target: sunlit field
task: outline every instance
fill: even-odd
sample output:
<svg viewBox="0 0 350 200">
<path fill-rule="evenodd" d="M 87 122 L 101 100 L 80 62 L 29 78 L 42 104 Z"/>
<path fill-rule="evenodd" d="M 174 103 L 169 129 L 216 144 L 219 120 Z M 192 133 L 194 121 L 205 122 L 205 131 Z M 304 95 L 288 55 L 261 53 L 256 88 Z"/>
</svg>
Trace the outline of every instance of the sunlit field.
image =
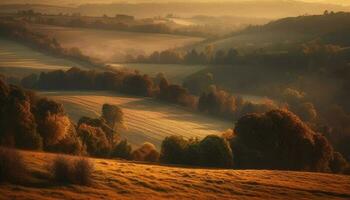
<svg viewBox="0 0 350 200">
<path fill-rule="evenodd" d="M 178 106 L 169 105 L 158 102 L 148 98 L 137 98 L 118 95 L 105 92 L 45 92 L 41 94 L 63 103 L 69 116 L 76 122 L 83 116 L 96 117 L 100 116 L 102 105 L 106 103 L 118 105 L 123 109 L 127 130 L 122 131 L 121 135 L 126 138 L 133 145 L 138 146 L 146 142 L 150 142 L 154 144 L 159 148 L 162 140 L 167 136 L 174 135 L 181 135 L 187 138 L 197 137 L 202 138 L 211 134 L 218 134 L 233 126 L 233 121 L 232 123 L 224 121 L 187 111 Z"/>
<path fill-rule="evenodd" d="M 78 47 L 87 55 L 100 59 L 107 62 L 119 62 L 124 60 L 126 55 L 132 55 L 149 54 L 155 51 L 159 51 L 172 48 L 175 48 L 194 43 L 202 40 L 202 38 L 182 36 L 163 34 L 141 33 L 116 31 L 75 28 L 69 28 L 53 26 L 37 25 L 34 27 L 38 31 L 43 32 L 58 39 L 61 44 L 65 47 Z"/>
<path fill-rule="evenodd" d="M 152 77 L 156 76 L 159 73 L 163 73 L 170 82 L 175 83 L 182 84 L 182 81 L 188 76 L 201 70 L 206 68 L 206 66 L 202 65 L 191 65 L 163 64 L 111 64 L 112 67 L 118 69 L 124 68 L 132 70 L 136 70 L 143 74 L 147 74 L 151 76 Z"/>
<path fill-rule="evenodd" d="M 28 47 L 22 45 L 18 43 L 0 38 L 0 73 L 10 76 L 22 76 L 30 74 L 34 72 L 46 71 L 53 70 L 62 69 L 66 70 L 73 66 L 82 67 L 78 64 L 65 59 L 56 58 L 34 50 Z"/>
<path fill-rule="evenodd" d="M 26 152 L 21 152 L 32 174 L 37 175 L 38 178 L 25 186 L 21 185 L 16 185 L 4 184 L 0 186 L 0 199 L 27 199 L 31 200 L 52 199 L 79 199 L 83 200 L 90 199 L 209 199 L 312 199 L 322 199 L 326 200 L 337 199 L 350 199 L 350 176 L 316 173 L 258 170 L 229 170 L 207 169 L 185 168 L 166 166 L 143 164 L 116 160 L 96 159 L 91 159 L 95 166 L 95 171 L 93 174 L 93 184 L 91 187 L 81 186 L 67 186 L 49 183 L 38 175 L 43 174 L 47 174 L 47 165 L 55 158 L 55 154 Z"/>
</svg>

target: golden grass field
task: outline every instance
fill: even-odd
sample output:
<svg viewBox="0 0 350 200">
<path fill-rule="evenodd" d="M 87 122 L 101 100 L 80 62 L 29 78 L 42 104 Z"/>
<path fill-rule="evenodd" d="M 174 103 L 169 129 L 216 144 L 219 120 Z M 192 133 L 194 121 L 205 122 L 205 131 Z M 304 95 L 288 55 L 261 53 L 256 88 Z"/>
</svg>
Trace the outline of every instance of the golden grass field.
<svg viewBox="0 0 350 200">
<path fill-rule="evenodd" d="M 127 54 L 134 55 L 149 54 L 155 51 L 159 51 L 167 49 L 181 47 L 187 45 L 189 45 L 202 40 L 203 38 L 183 36 L 164 34 L 143 33 L 129 32 L 106 30 L 100 30 L 84 28 L 74 28 L 43 25 L 34 25 L 34 30 L 45 33 L 58 39 L 58 40 L 65 48 L 73 47 L 77 47 L 82 50 L 83 53 L 92 57 L 100 59 L 105 62 L 122 62 Z"/>
<path fill-rule="evenodd" d="M 78 64 L 65 59 L 57 58 L 39 52 L 15 42 L 1 38 L 0 39 L 0 73 L 10 76 L 21 76 L 28 75 L 34 72 L 46 71 L 53 70 L 62 69 L 66 70 L 74 66 L 79 67 L 83 67 Z"/>
<path fill-rule="evenodd" d="M 123 109 L 125 122 L 127 129 L 121 132 L 122 137 L 127 138 L 130 143 L 135 146 L 139 146 L 145 142 L 152 142 L 159 150 L 161 142 L 166 136 L 175 135 L 181 135 L 187 138 L 195 137 L 202 138 L 211 134 L 219 134 L 224 131 L 233 126 L 233 122 L 224 121 L 188 111 L 178 106 L 162 103 L 150 98 L 139 98 L 120 95 L 104 92 L 97 92 L 43 92 L 42 95 L 52 98 L 64 104 L 67 113 L 76 122 L 83 116 L 96 117 L 100 116 L 102 105 L 106 103 L 118 105 Z"/>
<path fill-rule="evenodd" d="M 278 171 L 258 170 L 232 170 L 214 169 L 184 168 L 173 166 L 152 165 L 143 163 L 136 163 L 118 160 L 96 159 L 90 159 L 94 163 L 95 169 L 93 176 L 94 183 L 90 186 L 66 185 L 61 185 L 48 181 L 48 172 L 47 167 L 55 157 L 55 154 L 32 152 L 22 152 L 25 162 L 36 179 L 24 185 L 18 185 L 4 184 L 0 185 L 0 200 L 6 200 L 25 199 L 29 200 L 60 199 L 77 199 L 81 200 L 102 199 L 153 199 L 197 199 L 211 200 L 214 199 L 268 199 L 299 200 L 321 199 L 325 200 L 342 199 L 350 199 L 350 176 L 318 173 Z"/>
</svg>

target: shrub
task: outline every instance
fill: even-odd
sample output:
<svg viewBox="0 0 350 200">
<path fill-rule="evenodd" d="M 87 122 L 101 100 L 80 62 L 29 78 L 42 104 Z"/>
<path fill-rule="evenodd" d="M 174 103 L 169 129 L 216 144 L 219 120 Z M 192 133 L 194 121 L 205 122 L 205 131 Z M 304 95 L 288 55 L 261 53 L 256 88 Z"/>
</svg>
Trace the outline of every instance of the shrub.
<svg viewBox="0 0 350 200">
<path fill-rule="evenodd" d="M 156 148 L 153 144 L 146 142 L 140 147 L 132 152 L 133 161 L 134 160 L 139 161 L 156 162 L 158 161 L 159 157 L 159 153 L 156 149 Z"/>
<path fill-rule="evenodd" d="M 64 183 L 69 184 L 67 183 L 72 183 L 74 180 L 72 176 L 73 167 L 70 159 L 66 157 L 62 156 L 59 156 L 54 159 L 52 164 L 50 168 L 51 174 L 52 172 L 53 177 L 57 182 Z"/>
<path fill-rule="evenodd" d="M 88 153 L 93 156 L 104 157 L 109 156 L 109 154 L 111 150 L 111 145 L 104 132 L 101 128 L 97 127 L 95 127 L 82 123 L 78 128 L 78 133 L 84 146 L 86 146 L 87 150 Z"/>
<path fill-rule="evenodd" d="M 50 168 L 53 178 L 58 182 L 66 184 L 71 184 L 88 185 L 92 183 L 92 175 L 94 167 L 93 165 L 88 159 L 84 158 L 70 158 L 62 156 L 59 156 L 54 159 L 52 164 Z"/>
<path fill-rule="evenodd" d="M 114 157 L 120 158 L 128 160 L 132 158 L 132 157 L 131 153 L 132 149 L 131 145 L 126 141 L 128 140 L 122 140 L 116 145 L 112 151 L 111 156 Z"/>
<path fill-rule="evenodd" d="M 188 144 L 186 146 L 184 150 L 184 164 L 189 165 L 191 165 L 196 166 L 201 164 L 200 155 L 200 150 L 199 145 L 200 141 L 196 138 L 197 139 L 192 139 L 188 140 Z"/>
<path fill-rule="evenodd" d="M 348 163 L 342 155 L 338 152 L 334 152 L 333 155 L 333 157 L 330 163 L 330 167 L 333 173 L 343 173 L 345 172 L 347 167 L 349 167 L 349 165 Z"/>
<path fill-rule="evenodd" d="M 47 148 L 47 151 L 65 153 L 65 154 L 80 155 L 84 155 L 88 152 L 86 152 L 86 148 L 87 147 L 83 146 L 82 142 L 78 136 L 74 134 L 70 134 L 72 135 L 67 136 L 58 142 L 58 143 Z"/>
<path fill-rule="evenodd" d="M 27 173 L 26 175 L 27 170 L 24 162 L 22 157 L 18 151 L 10 149 L 0 147 L 0 182 L 8 182 L 17 183 L 23 181 L 26 177 Z"/>
<path fill-rule="evenodd" d="M 76 160 L 75 159 L 73 171 L 74 177 L 74 183 L 81 185 L 90 185 L 92 182 L 92 175 L 94 168 L 93 164 L 87 159 L 85 158 L 81 158 Z"/>
<path fill-rule="evenodd" d="M 164 139 L 162 143 L 161 148 L 160 158 L 161 162 L 172 164 L 183 164 L 185 159 L 184 156 L 185 148 L 187 147 L 188 143 L 182 136 L 169 136 Z"/>
<path fill-rule="evenodd" d="M 233 160 L 232 152 L 230 147 L 228 143 L 224 138 L 214 135 L 212 135 L 205 137 L 199 144 L 199 149 L 200 155 L 201 165 L 206 166 L 215 167 L 219 167 L 228 168 L 232 166 Z"/>
</svg>

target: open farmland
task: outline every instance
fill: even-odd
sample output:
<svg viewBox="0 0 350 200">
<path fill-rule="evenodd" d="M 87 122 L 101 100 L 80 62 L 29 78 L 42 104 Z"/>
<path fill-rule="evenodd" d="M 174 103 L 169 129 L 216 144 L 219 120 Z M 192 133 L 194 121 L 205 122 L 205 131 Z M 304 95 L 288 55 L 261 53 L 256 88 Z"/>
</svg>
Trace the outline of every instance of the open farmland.
<svg viewBox="0 0 350 200">
<path fill-rule="evenodd" d="M 149 54 L 155 51 L 161 51 L 167 49 L 181 47 L 185 45 L 189 45 L 202 40 L 203 38 L 183 36 L 164 34 L 142 33 L 117 31 L 80 28 L 74 28 L 53 26 L 41 25 L 35 25 L 34 28 L 38 31 L 43 32 L 58 39 L 61 44 L 65 47 L 77 47 L 81 49 L 84 54 L 100 59 L 106 62 L 122 62 L 126 55 L 132 55 Z"/>
<path fill-rule="evenodd" d="M 42 94 L 63 103 L 69 116 L 75 121 L 78 121 L 81 116 L 97 117 L 100 116 L 102 105 L 106 103 L 118 105 L 123 109 L 125 122 L 127 130 L 122 131 L 121 135 L 127 138 L 131 144 L 138 146 L 146 142 L 150 142 L 154 144 L 159 148 L 162 140 L 167 136 L 174 135 L 181 135 L 187 138 L 196 137 L 202 138 L 210 134 L 218 134 L 233 126 L 233 121 L 232 123 L 220 120 L 183 110 L 180 106 L 167 105 L 148 98 L 138 98 L 112 94 L 105 92 L 44 92 Z"/>
<path fill-rule="evenodd" d="M 173 83 L 182 84 L 183 80 L 188 76 L 192 74 L 200 71 L 206 68 L 206 66 L 202 65 L 193 65 L 171 64 L 111 64 L 112 67 L 118 69 L 125 69 L 136 70 L 143 74 L 147 74 L 151 76 L 151 77 L 155 77 L 158 73 L 163 73 L 170 82 Z"/>
<path fill-rule="evenodd" d="M 88 187 L 75 185 L 69 186 L 50 183 L 44 178 L 48 175 L 47 167 L 50 162 L 55 158 L 55 154 L 26 152 L 22 152 L 25 162 L 36 179 L 29 183 L 22 185 L 1 184 L 0 189 L 0 199 L 26 199 L 31 200 L 54 199 L 79 199 L 83 200 L 90 199 L 209 199 L 297 199 L 322 199 L 326 200 L 341 199 L 350 199 L 350 176 L 317 173 L 261 170 L 235 170 L 201 169 L 185 168 L 145 164 L 122 161 L 102 159 L 91 159 L 95 167 L 95 171 L 93 177 L 94 182 L 92 186 Z"/>
<path fill-rule="evenodd" d="M 22 76 L 37 72 L 61 69 L 68 69 L 74 66 L 83 67 L 77 63 L 72 62 L 66 59 L 56 58 L 34 50 L 28 47 L 22 45 L 13 41 L 8 40 L 0 38 L 0 73 L 10 76 Z"/>
</svg>

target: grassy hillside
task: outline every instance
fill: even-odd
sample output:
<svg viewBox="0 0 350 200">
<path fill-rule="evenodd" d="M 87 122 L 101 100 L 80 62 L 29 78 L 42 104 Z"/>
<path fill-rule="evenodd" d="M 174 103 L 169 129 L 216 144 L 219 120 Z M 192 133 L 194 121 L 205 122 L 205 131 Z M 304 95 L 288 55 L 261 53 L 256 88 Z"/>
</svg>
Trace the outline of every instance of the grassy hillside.
<svg viewBox="0 0 350 200">
<path fill-rule="evenodd" d="M 90 187 L 73 185 L 61 185 L 53 183 L 48 183 L 47 176 L 47 165 L 55 158 L 54 154 L 28 152 L 22 152 L 25 162 L 36 179 L 25 185 L 14 185 L 6 184 L 0 185 L 0 199 L 31 199 L 35 200 L 48 199 L 148 199 L 326 199 L 350 199 L 350 176 L 345 176 L 329 174 L 298 172 L 255 170 L 230 170 L 208 169 L 196 169 L 134 163 L 123 161 L 100 159 L 91 159 L 95 166 L 95 171 L 93 175 L 94 184 Z"/>
<path fill-rule="evenodd" d="M 36 72 L 53 70 L 62 69 L 68 69 L 73 66 L 82 67 L 80 64 L 72 62 L 68 60 L 53 57 L 34 50 L 28 47 L 22 45 L 13 41 L 7 40 L 0 37 L 0 73 L 10 76 L 22 76 L 30 74 Z"/>
<path fill-rule="evenodd" d="M 104 103 L 114 104 L 120 106 L 123 110 L 127 130 L 122 131 L 121 135 L 127 138 L 131 144 L 138 146 L 146 142 L 151 142 L 159 149 L 161 142 L 166 136 L 175 135 L 183 135 L 185 138 L 196 137 L 202 138 L 211 134 L 217 134 L 233 126 L 233 123 L 223 121 L 184 110 L 179 107 L 163 104 L 148 98 L 137 98 L 118 95 L 105 92 L 44 92 L 43 95 L 57 100 L 63 103 L 66 110 L 69 115 L 74 121 L 78 121 L 80 117 L 85 116 L 96 117 L 100 116 L 101 108 Z"/>
<path fill-rule="evenodd" d="M 310 15 L 284 18 L 273 21 L 265 25 L 259 26 L 253 26 L 224 38 L 212 41 L 200 43 L 194 47 L 201 50 L 208 45 L 213 45 L 217 49 L 222 49 L 235 48 L 241 51 L 250 50 L 263 49 L 276 52 L 281 51 L 287 51 L 293 46 L 314 40 L 319 40 L 324 43 L 330 43 L 342 46 L 348 46 L 350 43 L 347 36 L 349 32 L 350 22 L 350 13 L 342 12 L 338 13 L 332 13 L 321 15 Z"/>
<path fill-rule="evenodd" d="M 150 34 L 130 32 L 126 32 L 103 30 L 99 30 L 79 28 L 67 28 L 54 26 L 38 25 L 34 29 L 59 39 L 63 47 L 69 48 L 70 47 L 77 47 L 81 49 L 84 54 L 100 59 L 106 62 L 119 62 L 124 60 L 125 56 L 129 54 L 132 55 L 149 54 L 153 52 L 171 48 L 175 48 L 194 43 L 202 40 L 202 38 L 161 34 Z"/>
</svg>

